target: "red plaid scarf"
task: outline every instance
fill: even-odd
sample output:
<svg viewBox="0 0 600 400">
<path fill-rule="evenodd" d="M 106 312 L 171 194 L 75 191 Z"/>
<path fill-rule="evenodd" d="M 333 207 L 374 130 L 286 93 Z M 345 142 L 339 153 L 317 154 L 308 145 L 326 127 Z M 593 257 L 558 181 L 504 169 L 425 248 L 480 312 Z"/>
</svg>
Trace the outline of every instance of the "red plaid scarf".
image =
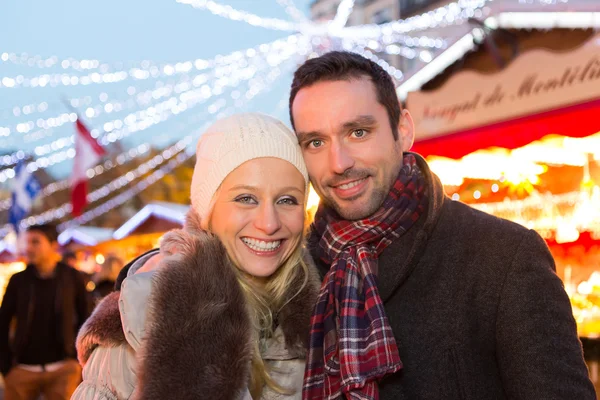
<svg viewBox="0 0 600 400">
<path fill-rule="evenodd" d="M 311 331 L 303 391 L 303 400 L 326 399 L 339 399 L 345 395 L 348 399 L 375 400 L 379 398 L 378 381 L 385 376 L 399 371 L 402 367 L 393 333 L 389 325 L 376 283 L 378 257 L 387 246 L 411 227 L 427 207 L 426 183 L 413 155 L 406 153 L 399 176 L 380 209 L 370 218 L 357 221 L 342 220 L 332 209 L 323 206 L 317 211 L 313 228 L 320 238 L 318 256 L 332 267 L 324 279 L 311 321 Z"/>
</svg>

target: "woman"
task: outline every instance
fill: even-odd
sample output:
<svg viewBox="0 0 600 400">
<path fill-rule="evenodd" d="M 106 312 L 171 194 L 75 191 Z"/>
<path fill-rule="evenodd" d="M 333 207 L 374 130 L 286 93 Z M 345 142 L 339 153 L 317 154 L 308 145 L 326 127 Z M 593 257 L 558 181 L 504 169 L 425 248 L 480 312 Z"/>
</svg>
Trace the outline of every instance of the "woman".
<svg viewBox="0 0 600 400">
<path fill-rule="evenodd" d="M 104 300 L 83 328 L 78 339 L 78 353 L 84 366 L 82 382 L 73 399 L 118 399 L 131 397 L 138 399 L 300 399 L 310 316 L 318 290 L 318 277 L 302 247 L 308 182 L 308 176 L 295 135 L 276 119 L 258 114 L 241 114 L 219 121 L 205 133 L 199 143 L 191 190 L 192 206 L 183 230 L 172 231 L 163 238 L 159 255 L 149 254 L 136 261 L 129 270 L 120 291 Z"/>
</svg>

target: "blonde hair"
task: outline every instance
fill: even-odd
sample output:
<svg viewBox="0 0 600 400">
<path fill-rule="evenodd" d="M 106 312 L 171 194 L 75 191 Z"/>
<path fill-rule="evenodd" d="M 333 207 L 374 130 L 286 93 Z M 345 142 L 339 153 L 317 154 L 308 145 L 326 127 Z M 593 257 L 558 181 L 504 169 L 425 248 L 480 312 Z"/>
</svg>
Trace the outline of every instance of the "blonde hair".
<svg viewBox="0 0 600 400">
<path fill-rule="evenodd" d="M 259 399 L 265 385 L 278 393 L 288 395 L 294 393 L 289 389 L 281 387 L 271 378 L 267 366 L 261 356 L 261 347 L 264 346 L 265 341 L 273 336 L 273 329 L 274 317 L 280 310 L 303 290 L 308 281 L 308 267 L 303 258 L 303 245 L 302 240 L 293 252 L 278 270 L 269 278 L 265 284 L 258 284 L 252 281 L 247 274 L 236 268 L 237 278 L 247 302 L 255 343 L 253 350 L 251 374 L 249 385 L 249 389 L 253 399 Z M 289 284 L 296 281 L 303 275 L 302 284 L 295 293 L 289 296 Z"/>
</svg>

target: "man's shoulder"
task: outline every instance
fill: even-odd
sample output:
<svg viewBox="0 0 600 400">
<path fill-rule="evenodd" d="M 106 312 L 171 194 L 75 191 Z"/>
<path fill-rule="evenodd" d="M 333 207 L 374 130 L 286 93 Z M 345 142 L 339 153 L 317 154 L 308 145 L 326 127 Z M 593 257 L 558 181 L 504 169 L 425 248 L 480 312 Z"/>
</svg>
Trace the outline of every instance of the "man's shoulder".
<svg viewBox="0 0 600 400">
<path fill-rule="evenodd" d="M 25 281 L 30 275 L 27 270 L 26 268 L 25 270 L 15 273 L 10 277 L 9 282 L 14 282 L 12 283 L 17 284 Z"/>
<path fill-rule="evenodd" d="M 56 270 L 61 274 L 68 277 L 68 279 L 72 279 L 80 283 L 85 285 L 85 274 L 84 272 L 70 266 L 59 261 L 56 266 Z"/>
<path fill-rule="evenodd" d="M 517 223 L 492 215 L 461 202 L 448 200 L 445 205 L 443 215 L 440 222 L 452 225 L 448 229 L 453 229 L 455 234 L 459 235 L 466 234 L 471 238 L 477 241 L 493 238 L 495 242 L 507 240 L 511 242 L 515 241 L 519 242 L 531 233 L 529 229 Z"/>
</svg>

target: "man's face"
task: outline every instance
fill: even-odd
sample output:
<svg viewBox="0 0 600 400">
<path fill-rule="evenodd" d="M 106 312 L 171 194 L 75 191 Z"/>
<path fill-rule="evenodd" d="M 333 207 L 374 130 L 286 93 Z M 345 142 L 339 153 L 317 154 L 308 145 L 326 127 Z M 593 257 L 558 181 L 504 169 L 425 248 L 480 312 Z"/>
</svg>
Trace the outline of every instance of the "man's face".
<svg viewBox="0 0 600 400">
<path fill-rule="evenodd" d="M 401 120 L 407 117 L 408 123 L 398 125 L 399 135 L 398 141 L 394 139 L 386 108 L 378 102 L 375 88 L 370 79 L 365 78 L 337 81 L 323 81 L 302 89 L 297 94 L 292 106 L 294 123 L 312 184 L 322 200 L 328 205 L 334 208 L 341 217 L 348 220 L 356 220 L 369 217 L 380 208 L 396 178 L 402 163 L 402 153 L 412 145 L 412 121 L 409 114 L 404 110 Z"/>
<path fill-rule="evenodd" d="M 57 244 L 56 242 L 52 242 L 41 232 L 33 230 L 26 232 L 25 238 L 26 244 L 25 250 L 27 262 L 34 265 L 39 266 L 46 263 L 54 257 L 55 257 Z"/>
</svg>

